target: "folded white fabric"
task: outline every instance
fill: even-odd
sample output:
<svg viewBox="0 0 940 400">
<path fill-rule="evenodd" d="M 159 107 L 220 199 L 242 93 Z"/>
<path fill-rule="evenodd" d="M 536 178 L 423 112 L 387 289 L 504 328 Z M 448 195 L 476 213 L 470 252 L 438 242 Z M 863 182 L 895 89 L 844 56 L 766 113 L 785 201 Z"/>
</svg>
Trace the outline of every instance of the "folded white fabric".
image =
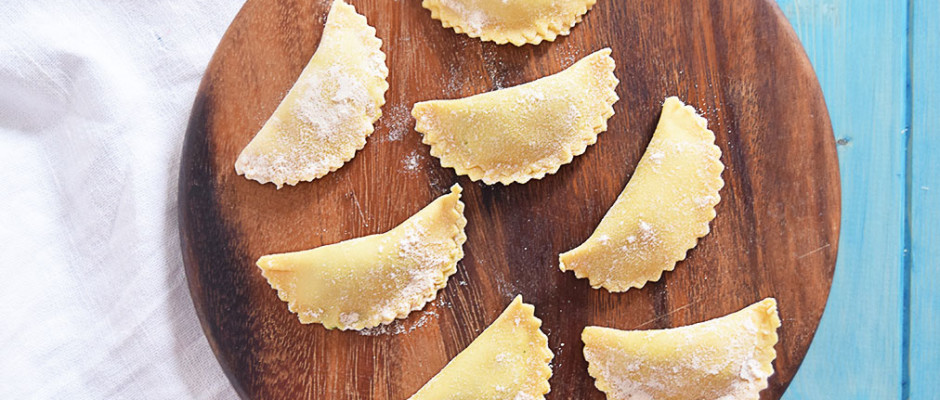
<svg viewBox="0 0 940 400">
<path fill-rule="evenodd" d="M 212 354 L 199 326 L 185 283 L 178 240 L 176 203 L 179 156 L 186 123 L 199 81 L 218 41 L 242 4 L 240 0 L 55 1 L 37 0 L 3 0 L 0 5 L 0 250 L 0 399 L 227 399 L 236 397 Z"/>
</svg>

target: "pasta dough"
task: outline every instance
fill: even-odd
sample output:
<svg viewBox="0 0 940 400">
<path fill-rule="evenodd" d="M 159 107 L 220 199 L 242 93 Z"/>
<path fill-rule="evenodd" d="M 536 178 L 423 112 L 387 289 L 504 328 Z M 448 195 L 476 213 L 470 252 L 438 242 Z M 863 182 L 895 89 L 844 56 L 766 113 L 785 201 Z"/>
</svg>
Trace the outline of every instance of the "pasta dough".
<svg viewBox="0 0 940 400">
<path fill-rule="evenodd" d="M 428 101 L 415 104 L 412 113 L 416 120 L 416 130 L 424 134 L 423 142 L 431 146 L 431 154 L 439 158 L 443 167 L 454 168 L 457 174 L 468 175 L 473 181 L 482 180 L 485 184 L 523 182 L 557 172 L 561 165 L 571 162 L 574 156 L 584 153 L 587 146 L 596 143 L 598 133 L 607 130 L 607 121 L 614 113 L 612 105 L 619 99 L 614 90 L 618 82 L 613 72 L 615 67 L 610 49 L 603 49 L 585 57 L 564 71 L 518 86 L 461 99 Z"/>
<path fill-rule="evenodd" d="M 626 331 L 597 327 L 588 327 L 583 330 L 584 355 L 589 364 L 589 374 L 596 379 L 596 387 L 606 393 L 608 400 L 633 400 L 758 399 L 760 391 L 767 387 L 767 378 L 774 373 L 772 362 L 776 356 L 774 346 L 778 339 L 776 329 L 781 325 L 775 299 L 769 298 L 730 315 L 693 325 L 672 329 L 640 331 Z"/>
<path fill-rule="evenodd" d="M 460 200 L 461 186 L 454 185 L 449 194 L 440 197 L 398 226 L 383 234 L 362 237 L 305 251 L 263 256 L 256 262 L 262 273 L 291 311 L 297 314 L 301 323 L 321 323 L 327 328 L 351 329 L 358 330 L 392 322 L 395 318 L 405 318 L 411 311 L 421 309 L 446 285 L 448 277 L 455 273 L 457 263 L 464 255 L 462 245 L 466 240 L 465 229 L 464 205 Z"/>
<path fill-rule="evenodd" d="M 659 124 L 647 149 L 628 184 L 590 237 L 578 247 L 559 256 L 561 271 L 572 270 L 578 278 L 588 278 L 593 288 L 603 287 L 613 292 L 625 291 L 632 287 L 641 288 L 649 281 L 658 280 L 664 271 L 673 270 L 677 262 L 685 258 L 687 251 L 695 246 L 698 238 L 705 236 L 709 231 L 709 223 L 716 215 L 714 208 L 720 200 L 719 192 L 724 183 L 720 176 L 725 167 L 720 160 L 721 151 L 715 144 L 715 136 L 707 127 L 707 121 L 674 96 L 665 100 Z"/>
<path fill-rule="evenodd" d="M 445 28 L 451 27 L 458 33 L 464 33 L 471 37 L 503 44 L 510 42 L 517 46 L 521 46 L 527 43 L 538 44 L 545 40 L 552 42 L 558 35 L 569 35 L 571 28 L 581 20 L 583 15 L 595 4 L 596 0 L 423 0 L 423 7 L 430 10 L 432 18 L 440 20 Z"/>
<path fill-rule="evenodd" d="M 301 181 L 311 181 L 339 168 L 364 146 L 367 138 L 374 130 L 373 124 L 380 116 L 387 84 L 388 69 L 385 64 L 385 55 L 380 49 L 382 42 L 375 35 L 375 29 L 368 25 L 365 17 L 357 13 L 353 7 L 340 0 L 335 0 L 332 4 L 319 46 L 296 82 L 269 119 L 237 158 L 235 165 L 236 172 L 261 183 L 273 183 L 280 189 L 283 184 L 294 185 Z"/>
<path fill-rule="evenodd" d="M 544 399 L 544 395 L 550 391 L 549 380 L 552 373 L 549 363 L 554 356 L 548 347 L 547 337 L 540 331 L 541 321 L 534 316 L 534 306 L 522 302 L 522 296 L 517 296 L 500 316 L 465 349 L 454 358 L 434 377 L 417 392 L 409 400 L 531 400 Z"/>
</svg>

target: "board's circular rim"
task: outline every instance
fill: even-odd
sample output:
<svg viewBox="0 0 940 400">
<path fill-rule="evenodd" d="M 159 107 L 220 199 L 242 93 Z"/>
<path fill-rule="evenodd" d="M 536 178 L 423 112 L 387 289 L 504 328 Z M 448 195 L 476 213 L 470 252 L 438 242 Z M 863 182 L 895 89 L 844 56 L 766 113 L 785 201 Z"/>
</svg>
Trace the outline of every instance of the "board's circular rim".
<svg viewBox="0 0 940 400">
<path fill-rule="evenodd" d="M 190 237 L 188 217 L 185 213 L 191 188 L 187 185 L 191 172 L 181 163 L 178 182 L 177 205 L 180 241 L 188 289 L 204 335 L 207 339 L 215 357 L 232 386 L 241 398 L 250 398 L 226 359 L 212 334 L 202 301 L 197 294 L 201 284 L 194 276 L 194 261 L 187 258 L 188 241 Z M 834 156 L 829 161 L 838 178 L 840 174 L 834 131 L 825 98 L 815 70 L 804 47 L 792 25 L 775 0 L 760 0 L 771 7 L 784 32 L 790 37 L 790 43 L 795 43 L 798 48 L 799 58 L 793 61 L 803 64 L 810 73 L 814 83 L 814 95 L 820 98 L 822 116 L 827 129 L 822 134 Z M 235 29 L 252 0 L 248 0 L 240 9 L 227 28 L 215 49 L 199 84 L 184 137 L 181 155 L 181 162 L 194 149 L 194 143 L 201 121 L 197 118 L 202 115 L 197 111 L 205 107 L 210 79 L 209 73 L 220 63 L 220 46 L 230 39 Z M 805 350 L 800 355 L 793 378 L 795 378 L 810 349 L 817 333 L 830 296 L 837 263 L 842 214 L 841 179 L 835 179 L 836 202 L 832 211 L 837 222 L 833 228 L 834 241 L 831 245 L 836 252 L 828 281 L 824 305 Z M 792 379 L 784 384 L 784 394 L 791 383 Z M 540 44 L 547 47 L 551 42 Z M 576 34 L 576 30 L 572 30 L 572 35 Z M 526 44 L 525 47 L 534 45 Z"/>
</svg>

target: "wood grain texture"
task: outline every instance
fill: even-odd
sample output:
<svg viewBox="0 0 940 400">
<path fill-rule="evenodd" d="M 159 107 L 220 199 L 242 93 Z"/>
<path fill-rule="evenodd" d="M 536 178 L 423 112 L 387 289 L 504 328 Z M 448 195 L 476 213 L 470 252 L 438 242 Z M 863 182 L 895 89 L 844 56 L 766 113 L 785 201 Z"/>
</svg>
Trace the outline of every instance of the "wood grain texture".
<svg viewBox="0 0 940 400">
<path fill-rule="evenodd" d="M 888 2 L 876 0 L 780 0 L 779 4 L 794 26 L 818 74 L 831 114 L 837 140 L 842 183 L 843 215 L 839 257 L 831 296 L 812 346 L 785 399 L 900 399 L 903 376 L 902 359 L 904 296 L 904 217 L 906 101 L 907 19 L 905 2 Z"/>
<path fill-rule="evenodd" d="M 907 349 L 910 361 L 908 394 L 912 400 L 940 399 L 940 289 L 940 197 L 940 131 L 937 123 L 940 119 L 940 70 L 936 67 L 940 56 L 940 2 L 929 0 L 912 0 L 911 71 L 911 124 L 909 146 L 909 165 L 911 176 L 908 187 L 910 207 L 908 215 L 910 223 L 910 287 L 909 344 Z"/>
<path fill-rule="evenodd" d="M 266 120 L 315 50 L 329 3 L 288 0 L 249 0 L 231 26 L 211 62 L 195 103 L 183 152 L 180 186 L 180 217 L 184 259 L 191 292 L 209 341 L 238 392 L 245 398 L 403 399 L 412 394 L 493 320 L 517 292 L 535 306 L 555 355 L 551 399 L 603 399 L 587 374 L 579 334 L 584 325 L 601 325 L 624 329 L 678 327 L 727 314 L 769 295 L 778 298 L 782 320 L 775 374 L 762 398 L 779 398 L 799 366 L 819 321 L 832 277 L 838 240 L 840 199 L 835 143 L 822 95 L 809 62 L 780 10 L 770 1 L 601 1 L 569 37 L 535 47 L 496 46 L 445 30 L 415 1 L 353 1 L 377 29 L 390 67 L 388 102 L 367 146 L 347 165 L 322 179 L 277 191 L 234 174 L 235 156 Z M 421 208 L 457 180 L 464 186 L 468 221 L 466 255 L 448 285 L 428 307 L 395 325 L 414 331 L 398 335 L 367 336 L 300 325 L 261 276 L 253 261 L 263 254 L 309 248 L 387 230 Z M 544 180 L 506 187 L 475 184 L 440 167 L 414 130 L 409 110 L 414 101 L 464 96 L 522 83 L 563 69 L 579 58 L 607 45 L 614 49 L 621 98 L 609 128 L 586 153 Z M 704 112 L 723 152 L 725 186 L 712 231 L 674 271 L 643 289 L 613 295 L 557 270 L 557 254 L 583 242 L 622 190 L 652 135 L 663 98 L 676 94 Z M 411 159 L 418 159 L 418 169 L 405 168 Z"/>
</svg>

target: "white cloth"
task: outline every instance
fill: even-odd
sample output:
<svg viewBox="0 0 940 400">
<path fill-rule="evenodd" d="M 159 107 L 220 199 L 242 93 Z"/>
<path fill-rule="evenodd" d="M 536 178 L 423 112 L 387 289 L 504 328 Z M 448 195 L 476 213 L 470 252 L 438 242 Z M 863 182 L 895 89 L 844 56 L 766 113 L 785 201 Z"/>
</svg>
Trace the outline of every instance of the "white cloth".
<svg viewBox="0 0 940 400">
<path fill-rule="evenodd" d="M 236 396 L 213 356 L 196 317 L 185 282 L 178 237 L 176 198 L 181 145 L 194 96 L 205 68 L 224 31 L 243 3 L 239 0 L 0 0 L 0 221 L 0 399 L 230 399 Z"/>
</svg>

